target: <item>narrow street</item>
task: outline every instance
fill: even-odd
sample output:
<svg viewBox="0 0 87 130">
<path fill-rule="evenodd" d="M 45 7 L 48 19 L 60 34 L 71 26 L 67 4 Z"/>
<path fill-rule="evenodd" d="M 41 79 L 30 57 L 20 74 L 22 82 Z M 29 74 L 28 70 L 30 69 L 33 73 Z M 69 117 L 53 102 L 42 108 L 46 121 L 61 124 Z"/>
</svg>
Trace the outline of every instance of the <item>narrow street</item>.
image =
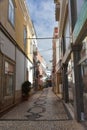
<svg viewBox="0 0 87 130">
<path fill-rule="evenodd" d="M 60 99 L 52 92 L 52 88 L 45 88 L 43 91 L 39 91 L 31 97 L 30 98 L 29 100 L 24 102 L 20 104 L 15 107 L 10 111 L 2 117 L 0 119 L 0 130 L 84 130 L 83 126 L 79 123 L 78 123 L 74 120 L 72 118 L 67 110 L 64 105 L 61 99 Z"/>
<path fill-rule="evenodd" d="M 87 0 L 0 0 L 0 130 L 87 130 Z"/>
</svg>

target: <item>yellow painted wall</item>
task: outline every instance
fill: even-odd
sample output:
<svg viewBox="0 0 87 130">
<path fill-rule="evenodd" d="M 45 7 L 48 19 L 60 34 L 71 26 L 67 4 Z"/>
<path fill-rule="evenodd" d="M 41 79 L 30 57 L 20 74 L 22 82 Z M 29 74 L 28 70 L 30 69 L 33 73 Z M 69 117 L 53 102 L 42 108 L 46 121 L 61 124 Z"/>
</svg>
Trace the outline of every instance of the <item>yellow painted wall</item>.
<svg viewBox="0 0 87 130">
<path fill-rule="evenodd" d="M 32 62 L 33 62 L 33 58 L 32 55 L 34 55 L 30 53 L 30 45 L 32 40 L 30 39 L 27 39 L 27 55 Z M 32 36 L 30 32 L 29 25 L 27 27 L 27 37 L 29 38 L 30 37 L 31 38 Z"/>
<path fill-rule="evenodd" d="M 27 41 L 27 45 L 26 47 L 28 48 L 24 49 L 24 37 L 23 39 L 24 35 L 24 26 L 28 27 L 27 28 L 28 36 L 26 37 L 31 37 L 31 34 L 30 27 L 31 29 L 29 21 L 26 20 L 22 10 L 22 8 L 24 8 L 24 5 L 22 4 L 23 7 L 21 8 L 20 3 L 19 4 L 20 0 L 16 0 L 15 1 L 16 6 L 15 7 L 15 26 L 13 27 L 10 23 L 8 19 L 8 1 L 10 0 L 1 0 L 0 3 L 0 21 L 2 24 L 6 29 L 9 33 L 14 39 L 17 43 L 19 47 L 23 50 L 31 61 L 33 61 L 33 58 L 31 54 L 30 53 L 30 42 L 31 42 L 28 38 Z M 21 0 L 22 1 L 24 0 Z"/>
<path fill-rule="evenodd" d="M 24 34 L 24 26 L 26 26 L 27 30 L 27 38 L 31 37 L 30 25 L 29 27 L 30 24 L 29 21 L 27 21 L 24 15 L 20 5 L 19 2 L 21 0 L 17 0 L 16 3 L 17 8 L 16 9 L 16 24 L 15 28 L 16 32 L 16 40 L 19 45 L 24 52 L 25 52 L 29 59 L 33 62 L 33 59 L 31 54 L 30 53 L 30 46 L 31 40 L 29 39 L 27 39 L 26 48 L 25 50 L 24 46 L 24 41 L 23 36 L 24 38 L 23 34 L 24 36 L 23 32 Z M 25 6 L 23 5 L 22 5 L 23 7 Z"/>
<path fill-rule="evenodd" d="M 0 21 L 6 29 L 11 35 L 15 40 L 15 30 L 10 23 L 8 19 L 8 0 L 1 0 L 0 3 Z"/>
<path fill-rule="evenodd" d="M 21 8 L 18 1 L 16 3 L 17 8 L 16 6 L 16 12 L 15 10 L 16 18 L 15 16 L 16 21 L 15 26 L 16 36 L 16 40 L 18 44 L 22 49 L 23 50 L 24 50 L 24 46 L 23 35 L 24 25 L 26 25 L 26 23 L 24 19 L 24 16 L 23 16 Z"/>
</svg>

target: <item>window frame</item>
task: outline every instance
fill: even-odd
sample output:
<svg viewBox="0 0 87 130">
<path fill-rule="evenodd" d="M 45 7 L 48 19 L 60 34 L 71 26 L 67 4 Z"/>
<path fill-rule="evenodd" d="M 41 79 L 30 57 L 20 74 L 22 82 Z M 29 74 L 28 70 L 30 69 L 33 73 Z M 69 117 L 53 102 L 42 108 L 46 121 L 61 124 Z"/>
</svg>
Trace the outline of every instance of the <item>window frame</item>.
<svg viewBox="0 0 87 130">
<path fill-rule="evenodd" d="M 15 6 L 13 0 L 8 0 L 8 19 L 9 23 L 13 26 L 11 27 L 15 27 Z M 12 6 L 13 6 L 13 7 L 12 8 Z"/>
<path fill-rule="evenodd" d="M 84 2 L 84 0 L 76 0 L 76 4 L 77 12 L 77 18 L 78 18 L 83 4 Z"/>
<path fill-rule="evenodd" d="M 24 26 L 23 33 L 23 40 L 24 46 L 26 49 L 27 41 L 27 28 L 28 27 Z"/>
<path fill-rule="evenodd" d="M 11 61 L 6 58 L 4 59 L 4 84 L 3 85 L 6 87 L 3 87 L 3 96 L 4 96 L 4 99 L 7 99 L 8 97 L 13 97 L 14 96 L 14 87 L 16 87 L 14 85 L 15 84 L 15 64 Z M 7 64 L 7 65 L 6 65 Z M 11 82 L 12 82 L 12 83 Z M 10 84 L 11 83 L 11 84 Z M 10 86 L 9 85 L 10 85 Z"/>
</svg>

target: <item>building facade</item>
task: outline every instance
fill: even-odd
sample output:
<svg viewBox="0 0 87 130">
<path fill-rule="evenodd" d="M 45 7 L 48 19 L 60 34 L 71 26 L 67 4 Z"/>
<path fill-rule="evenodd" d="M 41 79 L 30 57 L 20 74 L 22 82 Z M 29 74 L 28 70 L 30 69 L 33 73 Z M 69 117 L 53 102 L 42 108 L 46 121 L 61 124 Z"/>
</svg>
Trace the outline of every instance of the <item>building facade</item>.
<svg viewBox="0 0 87 130">
<path fill-rule="evenodd" d="M 52 45 L 53 51 L 53 57 L 52 61 L 53 59 L 52 70 L 52 78 L 53 90 L 56 94 L 57 93 L 56 80 L 56 59 L 57 55 L 56 54 L 56 49 L 57 51 L 56 45 L 58 33 L 58 28 L 56 27 L 54 28 L 53 37 Z"/>
<path fill-rule="evenodd" d="M 28 12 L 27 5 L 25 0 L 2 0 L 4 1 L 0 1 L 0 112 L 5 111 L 3 110 L 7 109 L 20 101 L 21 101 L 21 87 L 22 83 L 26 80 L 29 80 L 32 84 L 33 82 L 33 72 L 30 68 L 33 64 L 33 45 L 32 41 L 27 38 L 32 37 L 33 33 L 33 26 Z"/>
<path fill-rule="evenodd" d="M 43 80 L 46 76 L 46 62 L 42 56 L 41 55 L 39 51 L 37 51 L 37 55 L 35 59 L 36 59 L 36 67 L 35 65 L 36 71 L 35 72 L 36 78 L 36 82 L 37 84 L 36 83 L 37 90 L 38 90 L 42 89 L 44 84 L 43 85 Z"/>
<path fill-rule="evenodd" d="M 61 68 L 62 76 L 63 95 L 63 98 L 65 102 L 70 102 L 70 100 L 72 100 L 72 104 L 75 112 L 75 117 L 77 121 L 80 121 L 86 119 L 86 97 L 87 93 L 86 88 L 87 87 L 86 82 L 86 75 L 87 71 L 86 66 L 87 66 L 86 59 L 87 61 L 86 50 L 86 45 L 87 39 L 86 41 L 87 31 L 87 1 L 79 0 L 68 0 L 62 1 L 64 0 L 58 1 L 60 0 L 54 0 L 55 4 L 60 4 L 60 11 L 56 11 L 56 15 L 60 14 L 59 15 L 59 20 L 58 18 L 59 24 L 58 23 L 59 31 L 59 39 L 61 46 L 61 54 L 62 58 L 60 67 L 58 68 Z"/>
</svg>

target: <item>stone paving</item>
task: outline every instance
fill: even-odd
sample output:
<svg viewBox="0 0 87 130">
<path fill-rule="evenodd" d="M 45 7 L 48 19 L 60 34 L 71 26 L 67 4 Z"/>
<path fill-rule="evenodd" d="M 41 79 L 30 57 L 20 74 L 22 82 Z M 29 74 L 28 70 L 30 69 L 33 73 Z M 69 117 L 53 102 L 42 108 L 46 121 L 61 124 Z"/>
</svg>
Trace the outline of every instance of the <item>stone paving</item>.
<svg viewBox="0 0 87 130">
<path fill-rule="evenodd" d="M 52 92 L 52 88 L 47 88 L 42 91 L 40 91 L 33 95 L 29 100 L 24 102 L 20 104 L 14 108 L 9 112 L 2 117 L 0 119 L 0 130 L 85 130 L 84 126 L 82 124 L 78 123 L 74 120 L 71 117 L 69 113 L 65 107 L 62 101 Z"/>
</svg>

